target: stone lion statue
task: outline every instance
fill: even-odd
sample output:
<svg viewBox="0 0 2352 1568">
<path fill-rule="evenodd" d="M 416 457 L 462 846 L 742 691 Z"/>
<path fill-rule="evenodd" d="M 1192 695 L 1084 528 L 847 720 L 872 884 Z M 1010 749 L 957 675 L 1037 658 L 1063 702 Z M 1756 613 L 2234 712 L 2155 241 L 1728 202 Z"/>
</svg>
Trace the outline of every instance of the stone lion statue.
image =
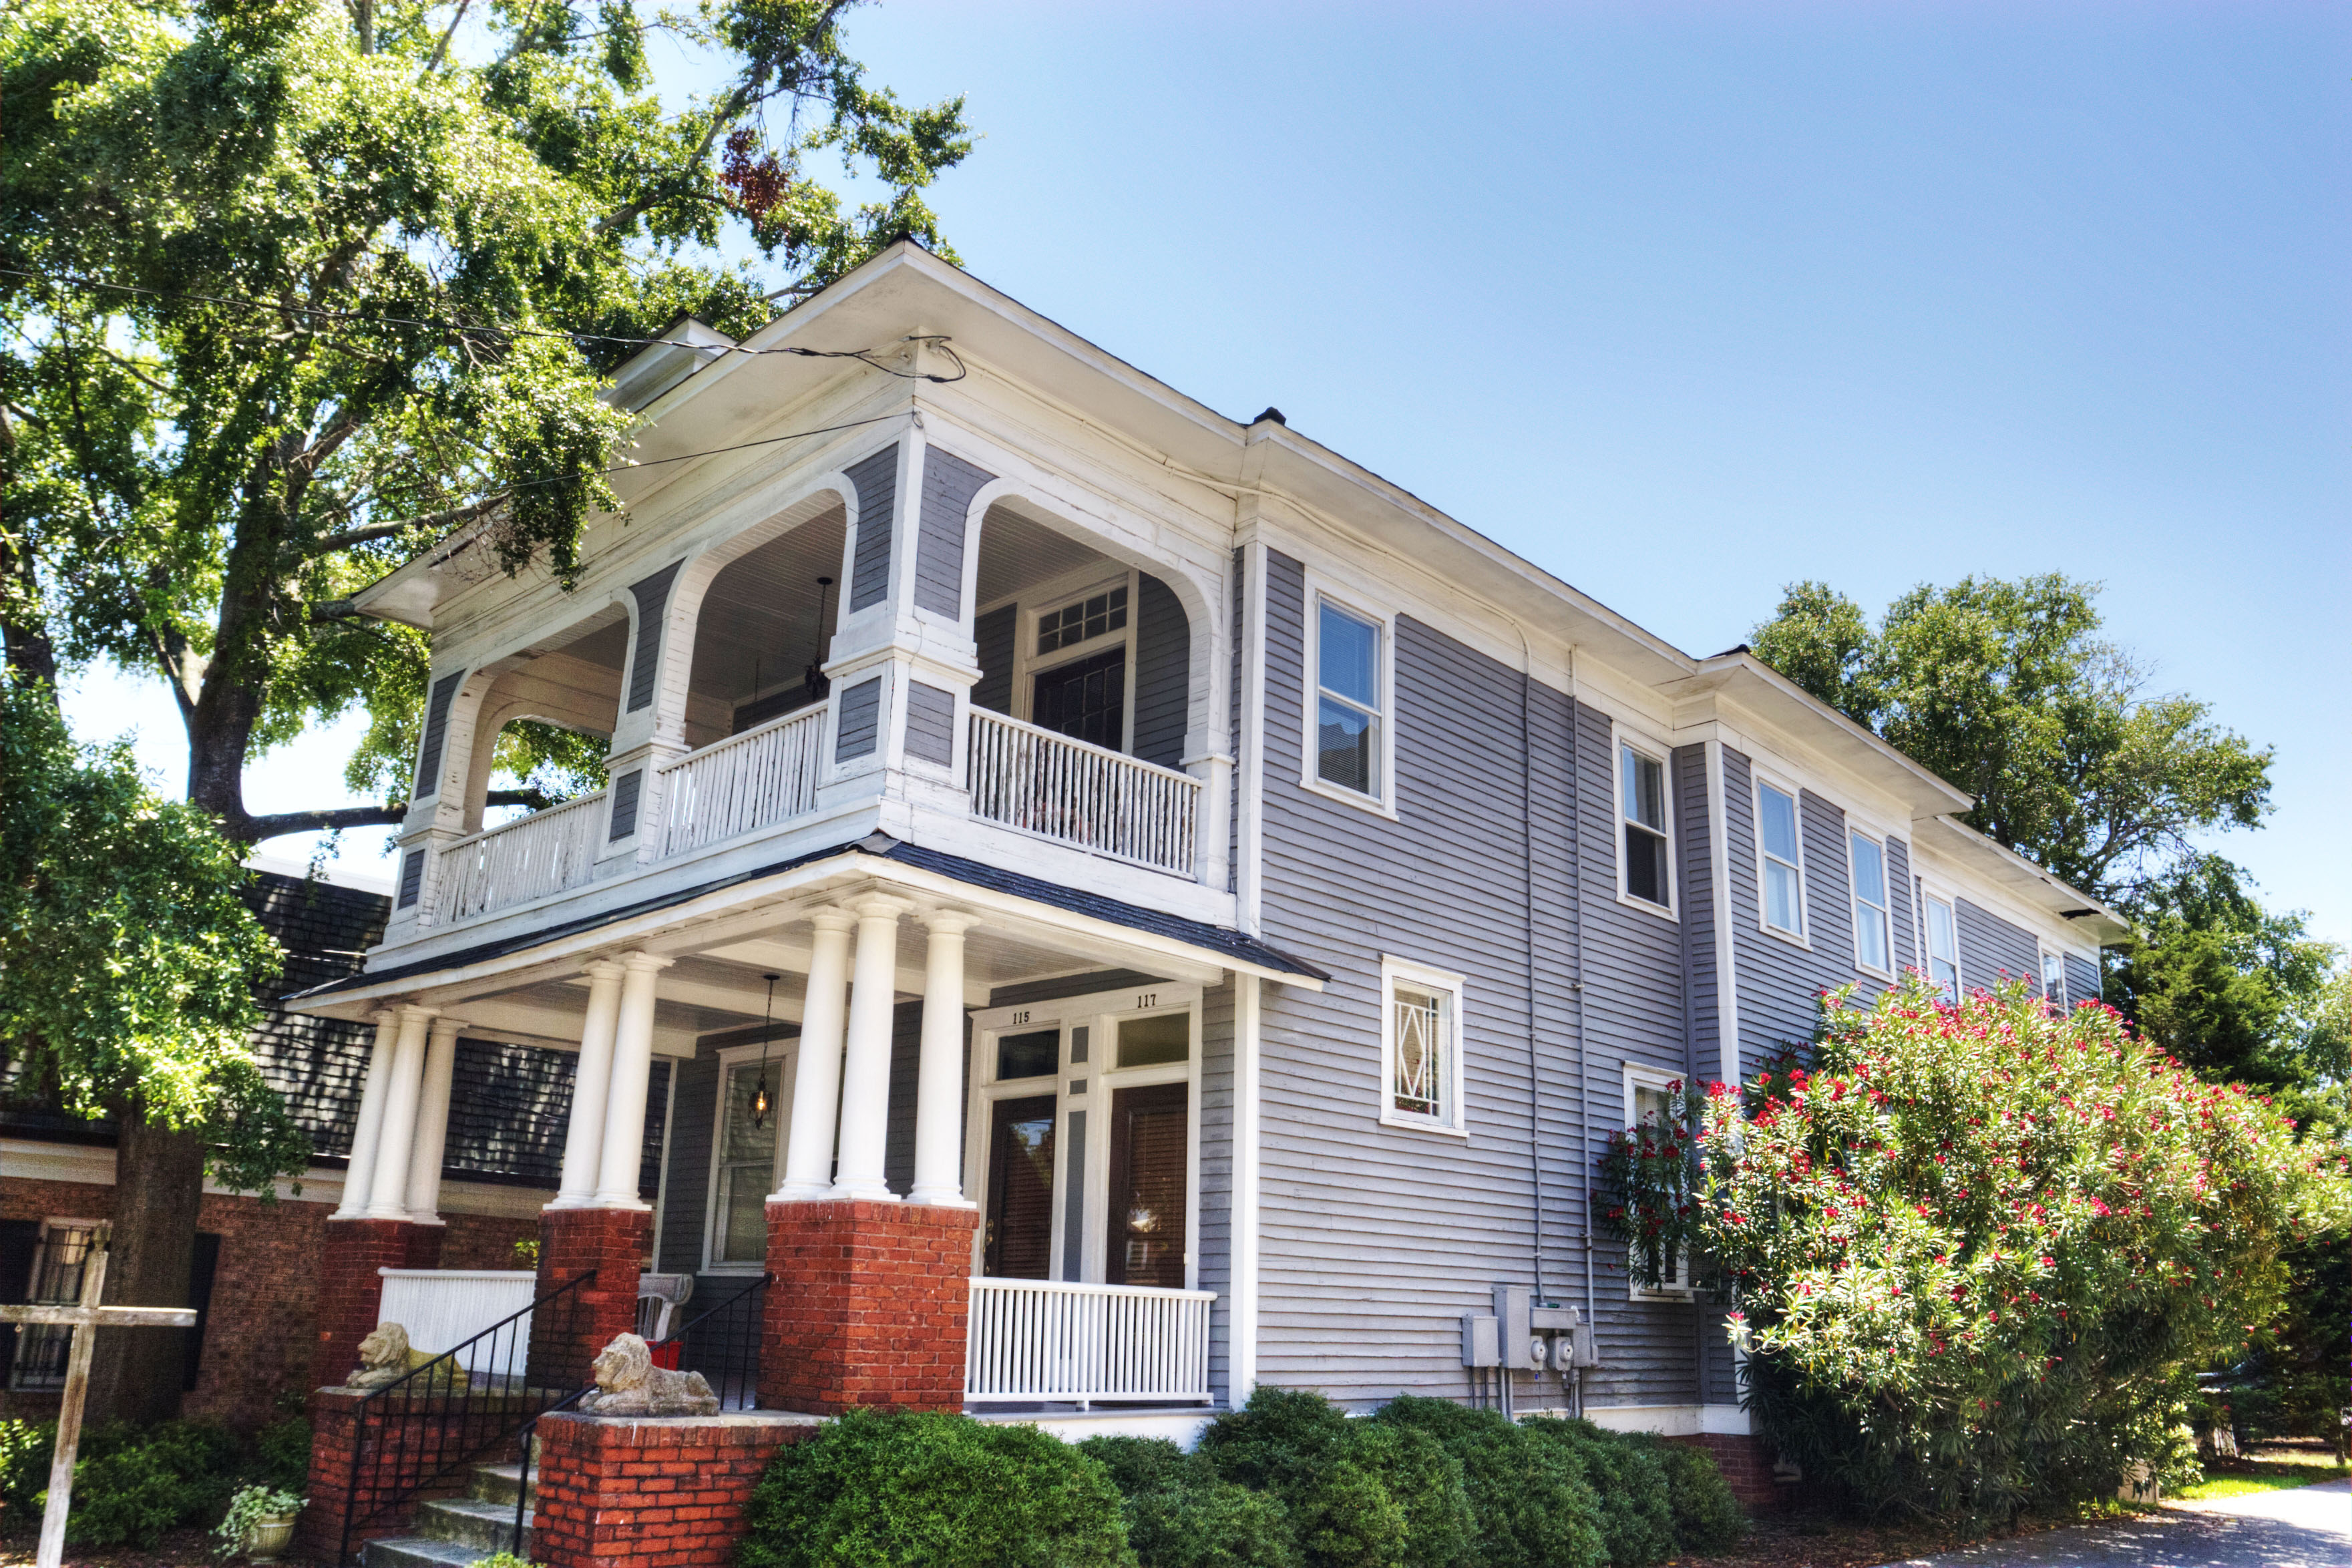
<svg viewBox="0 0 2352 1568">
<path fill-rule="evenodd" d="M 360 1342 L 360 1366 L 347 1377 L 346 1386 L 357 1388 L 384 1387 L 441 1359 L 434 1353 L 412 1349 L 405 1327 L 393 1321 L 380 1323 Z M 459 1394 L 466 1392 L 470 1384 L 464 1370 L 453 1361 L 442 1363 L 436 1370 L 409 1386 L 420 1393 Z"/>
<path fill-rule="evenodd" d="M 654 1366 L 646 1341 L 633 1332 L 623 1332 L 612 1340 L 592 1364 L 598 1391 L 583 1397 L 578 1406 L 583 1413 L 600 1415 L 674 1415 L 718 1414 L 719 1402 L 700 1373 L 667 1370 Z"/>
</svg>

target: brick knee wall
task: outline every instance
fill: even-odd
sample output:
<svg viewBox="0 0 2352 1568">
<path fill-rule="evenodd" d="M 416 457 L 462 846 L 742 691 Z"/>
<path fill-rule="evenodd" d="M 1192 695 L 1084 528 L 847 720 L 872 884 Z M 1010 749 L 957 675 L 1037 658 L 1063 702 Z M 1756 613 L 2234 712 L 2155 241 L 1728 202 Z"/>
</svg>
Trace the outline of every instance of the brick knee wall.
<svg viewBox="0 0 2352 1568">
<path fill-rule="evenodd" d="M 665 1568 L 727 1568 L 746 1530 L 745 1508 L 771 1457 L 779 1447 L 812 1436 L 822 1423 L 813 1417 L 758 1412 L 709 1417 L 597 1418 L 567 1412 L 547 1417 L 540 1425 L 538 1487 L 531 1557 L 551 1568 L 602 1568 L 605 1565 L 660 1563 Z"/>
<path fill-rule="evenodd" d="M 446 1399 L 390 1396 L 364 1405 L 360 1389 L 323 1388 L 312 1392 L 310 1406 L 313 1440 L 305 1508 L 297 1521 L 296 1556 L 331 1565 L 346 1543 L 354 1552 L 363 1540 L 404 1534 L 419 1502 L 464 1495 L 472 1484 L 474 1466 L 514 1461 L 520 1451 L 508 1427 L 520 1422 L 520 1411 L 487 1411 Z"/>
<path fill-rule="evenodd" d="M 537 1290 L 542 1296 L 583 1273 L 594 1277 L 550 1308 L 534 1313 L 530 1363 L 531 1382 L 541 1386 L 570 1389 L 586 1385 L 594 1356 L 616 1335 L 635 1330 L 638 1280 L 651 1240 L 650 1210 L 578 1208 L 545 1210 L 541 1218 Z"/>
<path fill-rule="evenodd" d="M 766 1293 L 761 1358 L 761 1403 L 763 1407 L 831 1415 L 859 1405 L 960 1411 L 962 1400 L 974 1210 L 896 1203 L 830 1202 L 768 1204 L 768 1266 L 777 1282 Z"/>
<path fill-rule="evenodd" d="M 1712 1455 L 1736 1499 L 1751 1514 L 1771 1511 L 1784 1506 L 1786 1488 L 1777 1485 L 1773 1479 L 1774 1454 L 1763 1439 L 1751 1435 L 1705 1434 L 1675 1437 L 1667 1440 L 1703 1447 Z"/>
<path fill-rule="evenodd" d="M 310 1371 L 320 1386 L 341 1383 L 359 1363 L 359 1345 L 378 1321 L 382 1293 L 381 1268 L 412 1268 L 409 1259 L 418 1226 L 400 1220 L 347 1219 L 326 1222 L 320 1257 L 316 1303 L 317 1342 Z"/>
</svg>

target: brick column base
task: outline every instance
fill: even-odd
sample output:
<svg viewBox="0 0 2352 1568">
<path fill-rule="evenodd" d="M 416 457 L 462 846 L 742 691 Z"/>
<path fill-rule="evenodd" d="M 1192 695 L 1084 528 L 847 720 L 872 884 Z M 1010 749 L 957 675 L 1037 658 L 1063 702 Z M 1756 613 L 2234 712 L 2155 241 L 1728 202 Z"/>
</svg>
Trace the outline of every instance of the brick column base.
<svg viewBox="0 0 2352 1568">
<path fill-rule="evenodd" d="M 635 1330 L 639 1276 L 650 1241 L 652 1215 L 649 1209 L 549 1208 L 541 1215 L 537 1292 L 542 1296 L 583 1273 L 594 1276 L 589 1281 L 533 1315 L 529 1377 L 533 1384 L 548 1388 L 576 1389 L 591 1381 L 590 1367 L 595 1355 L 616 1335 Z"/>
<path fill-rule="evenodd" d="M 601 1568 L 660 1564 L 665 1568 L 729 1568 L 746 1529 L 744 1514 L 753 1489 L 777 1448 L 814 1435 L 823 1424 L 815 1417 L 759 1411 L 709 1417 L 601 1418 L 563 1412 L 543 1419 L 539 1427 L 537 1498 L 530 1556 L 550 1568 Z"/>
<path fill-rule="evenodd" d="M 417 1232 L 430 1232 L 433 1258 L 437 1261 L 441 1226 L 420 1226 L 404 1220 L 331 1219 L 326 1223 L 320 1258 L 316 1321 L 319 1342 L 310 1373 L 316 1384 L 339 1384 L 359 1363 L 359 1343 L 376 1326 L 382 1294 L 381 1268 L 432 1267 L 410 1261 L 422 1246 Z"/>
<path fill-rule="evenodd" d="M 766 1293 L 761 1352 L 760 1402 L 763 1407 L 832 1415 L 859 1405 L 960 1411 L 962 1402 L 972 1237 L 978 1216 L 971 1209 L 857 1201 L 768 1204 L 768 1264 L 776 1282 Z"/>
<path fill-rule="evenodd" d="M 1751 1435 L 1731 1434 L 1702 1434 L 1667 1439 L 1706 1448 L 1713 1457 L 1736 1499 L 1749 1514 L 1771 1513 L 1786 1506 L 1790 1488 L 1777 1484 L 1773 1479 L 1774 1453 L 1762 1438 Z"/>
</svg>

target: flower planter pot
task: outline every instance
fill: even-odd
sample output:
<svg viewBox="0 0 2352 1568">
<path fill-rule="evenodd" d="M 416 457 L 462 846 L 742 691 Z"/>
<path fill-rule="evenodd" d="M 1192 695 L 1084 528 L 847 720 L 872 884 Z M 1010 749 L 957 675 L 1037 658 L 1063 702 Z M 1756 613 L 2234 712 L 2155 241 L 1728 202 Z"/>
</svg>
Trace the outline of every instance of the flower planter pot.
<svg viewBox="0 0 2352 1568">
<path fill-rule="evenodd" d="M 280 1515 L 266 1516 L 258 1520 L 247 1530 L 244 1542 L 244 1552 L 253 1563 L 273 1563 L 291 1543 L 297 1517 L 293 1512 Z"/>
</svg>

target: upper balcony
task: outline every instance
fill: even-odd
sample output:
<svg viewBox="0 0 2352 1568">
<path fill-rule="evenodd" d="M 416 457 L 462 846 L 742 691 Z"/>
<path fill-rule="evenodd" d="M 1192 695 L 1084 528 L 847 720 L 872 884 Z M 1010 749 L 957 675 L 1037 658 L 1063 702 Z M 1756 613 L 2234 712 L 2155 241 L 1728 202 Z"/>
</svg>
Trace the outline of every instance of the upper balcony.
<svg viewBox="0 0 2352 1568">
<path fill-rule="evenodd" d="M 880 832 L 998 867 L 1185 917 L 1228 925 L 1226 759 L 1198 742 L 1222 729 L 1223 637 L 1208 609 L 1219 590 L 1174 563 L 1144 563 L 1003 486 L 972 462 L 910 432 L 823 477 L 767 521 L 706 542 L 634 580 L 538 603 L 535 625 L 492 626 L 445 670 L 439 643 L 389 946 L 430 952 L 624 907 Z M 607 744 L 606 788 L 515 819 L 486 825 L 484 805 L 501 731 L 527 719 L 593 735 Z"/>
</svg>

